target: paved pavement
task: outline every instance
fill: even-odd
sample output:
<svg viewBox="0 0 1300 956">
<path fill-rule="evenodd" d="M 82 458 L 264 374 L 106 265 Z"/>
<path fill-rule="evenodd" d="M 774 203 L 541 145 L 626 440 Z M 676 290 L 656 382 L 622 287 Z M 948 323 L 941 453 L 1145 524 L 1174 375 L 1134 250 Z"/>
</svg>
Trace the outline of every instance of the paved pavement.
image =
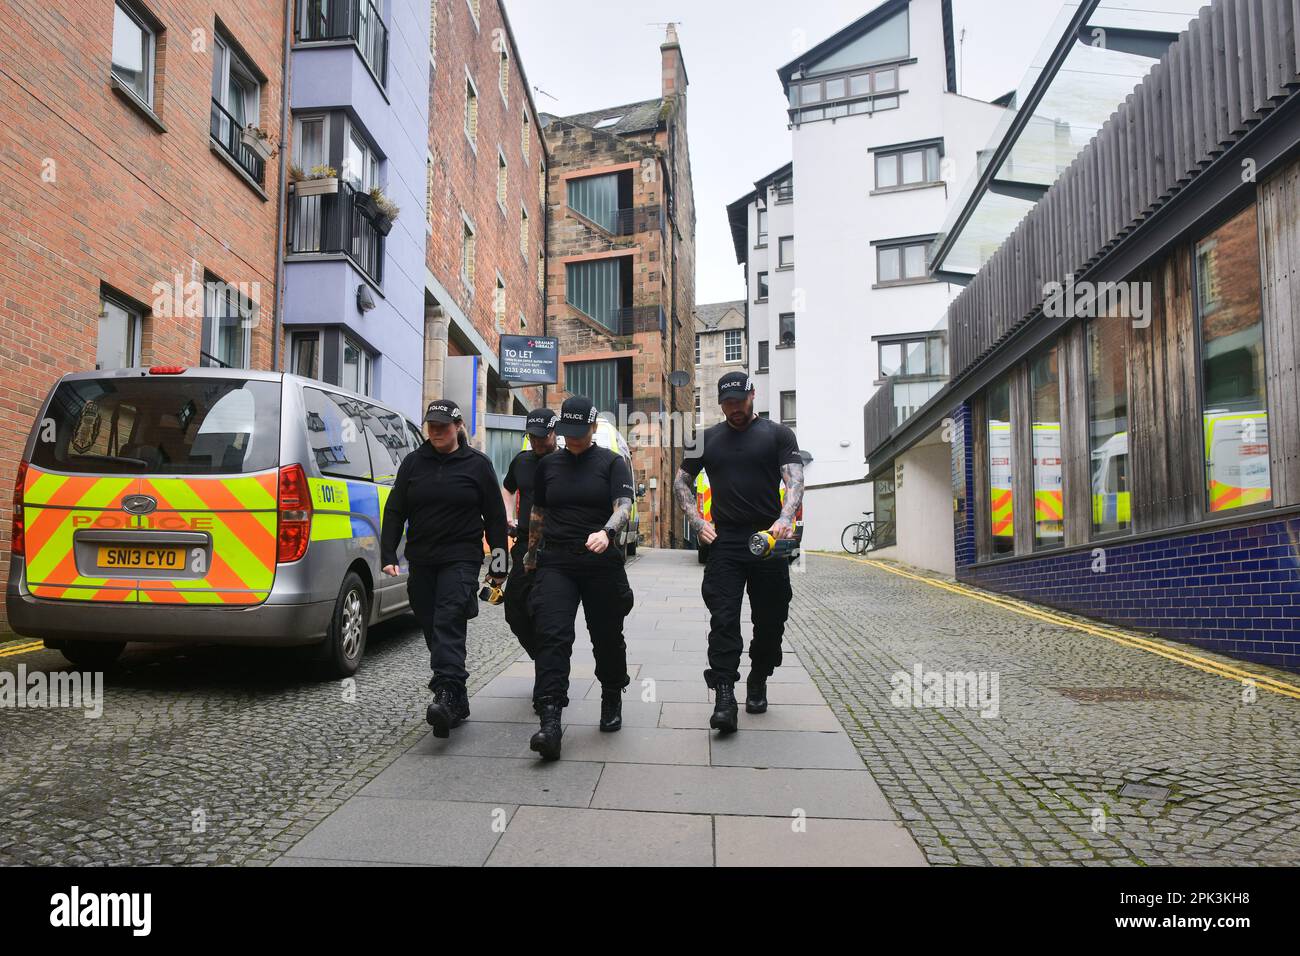
<svg viewBox="0 0 1300 956">
<path fill-rule="evenodd" d="M 1196 667 L 1093 633 L 1089 622 L 1054 614 L 1089 631 L 990 604 L 976 592 L 961 593 L 846 558 L 812 555 L 796 583 L 796 606 L 788 636 L 889 800 L 933 864 L 1242 865 L 1300 864 L 1300 700 L 1198 668 L 1234 668 L 1297 687 L 1300 676 L 1159 640 L 1150 645 L 1202 661 Z M 985 717 L 972 707 L 933 706 L 905 692 L 901 707 L 894 698 L 896 675 L 914 673 L 919 664 L 923 673 L 998 674 L 998 714 Z"/>
<path fill-rule="evenodd" d="M 741 715 L 741 731 L 723 739 L 707 728 L 711 705 L 702 677 L 706 662 L 707 615 L 699 596 L 701 570 L 692 552 L 647 551 L 628 567 L 637 603 L 625 626 L 633 681 L 625 698 L 623 730 L 604 734 L 598 730 L 600 686 L 593 680 L 591 646 L 583 630 L 576 642 L 561 761 L 543 763 L 527 747 L 537 724 L 531 710 L 533 668 L 525 653 L 471 697 L 471 720 L 441 741 L 427 734 L 303 839 L 275 865 L 326 865 L 344 863 L 499 865 L 923 865 L 924 859 L 794 653 L 769 685 L 770 708 L 765 715 Z"/>
</svg>

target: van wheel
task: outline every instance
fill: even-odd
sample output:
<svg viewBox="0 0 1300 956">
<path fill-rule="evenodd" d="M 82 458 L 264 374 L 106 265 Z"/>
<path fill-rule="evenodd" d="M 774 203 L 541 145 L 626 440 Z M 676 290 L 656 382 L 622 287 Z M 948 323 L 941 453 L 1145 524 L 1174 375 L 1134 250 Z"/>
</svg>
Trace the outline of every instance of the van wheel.
<svg viewBox="0 0 1300 956">
<path fill-rule="evenodd" d="M 69 662 L 78 667 L 93 670 L 106 670 L 115 663 L 125 648 L 125 642 L 98 642 L 70 640 L 59 643 L 58 649 Z"/>
<path fill-rule="evenodd" d="M 363 658 L 368 628 L 369 596 L 363 581 L 355 572 L 348 572 L 343 581 L 325 641 L 320 645 L 319 660 L 330 677 L 337 678 L 347 677 L 356 673 Z"/>
</svg>

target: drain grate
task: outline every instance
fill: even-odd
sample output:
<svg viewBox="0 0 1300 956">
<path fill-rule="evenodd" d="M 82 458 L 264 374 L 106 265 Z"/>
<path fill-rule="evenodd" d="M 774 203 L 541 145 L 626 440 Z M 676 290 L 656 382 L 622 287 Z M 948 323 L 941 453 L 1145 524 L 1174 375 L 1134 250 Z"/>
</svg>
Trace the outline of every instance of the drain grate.
<svg viewBox="0 0 1300 956">
<path fill-rule="evenodd" d="M 1170 788 L 1141 784 L 1130 783 L 1125 785 L 1120 791 L 1120 796 L 1140 800 L 1151 800 L 1163 803 L 1169 796 L 1171 792 Z"/>
<path fill-rule="evenodd" d="M 1163 689 L 1138 687 L 1054 687 L 1055 691 L 1078 702 L 1090 703 L 1160 701 L 1190 701 L 1194 699 L 1182 693 Z"/>
</svg>

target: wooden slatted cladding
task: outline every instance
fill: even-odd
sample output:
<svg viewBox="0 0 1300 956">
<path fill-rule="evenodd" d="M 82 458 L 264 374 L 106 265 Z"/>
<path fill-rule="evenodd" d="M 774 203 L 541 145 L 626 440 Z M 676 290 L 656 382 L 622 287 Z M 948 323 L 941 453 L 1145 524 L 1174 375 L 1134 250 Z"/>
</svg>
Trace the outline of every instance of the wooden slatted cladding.
<svg viewBox="0 0 1300 956">
<path fill-rule="evenodd" d="M 1295 94 L 1300 78 L 1300 0 L 1217 0 L 1205 8 L 1173 45 L 950 306 L 948 324 L 953 378 L 961 375 L 1042 306 L 1045 284 L 1086 270 L 1283 101 Z"/>
<path fill-rule="evenodd" d="M 1268 396 L 1270 450 L 1274 500 L 1280 504 L 1300 503 L 1300 399 L 1297 395 L 1297 374 L 1300 369 L 1300 162 L 1295 162 L 1278 175 L 1260 184 L 1258 201 L 1265 346 L 1265 372 Z"/>
</svg>

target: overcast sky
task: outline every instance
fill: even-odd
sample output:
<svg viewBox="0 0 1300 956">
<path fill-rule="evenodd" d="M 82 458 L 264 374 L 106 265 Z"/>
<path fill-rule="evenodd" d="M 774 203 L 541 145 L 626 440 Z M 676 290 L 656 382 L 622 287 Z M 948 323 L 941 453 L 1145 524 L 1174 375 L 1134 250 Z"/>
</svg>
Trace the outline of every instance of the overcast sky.
<svg viewBox="0 0 1300 956">
<path fill-rule="evenodd" d="M 676 20 L 689 80 L 688 129 L 697 217 L 696 300 L 701 303 L 743 298 L 745 276 L 736 263 L 724 206 L 751 190 L 753 181 L 790 160 L 790 135 L 777 68 L 792 59 L 801 48 L 811 47 L 879 4 L 870 0 L 504 0 L 539 111 L 565 115 L 654 98 L 660 94 L 660 53 L 665 27 L 656 21 Z M 955 37 L 965 36 L 959 61 L 962 94 L 988 100 L 1016 87 L 1061 10 L 1061 0 L 954 0 Z"/>
</svg>

